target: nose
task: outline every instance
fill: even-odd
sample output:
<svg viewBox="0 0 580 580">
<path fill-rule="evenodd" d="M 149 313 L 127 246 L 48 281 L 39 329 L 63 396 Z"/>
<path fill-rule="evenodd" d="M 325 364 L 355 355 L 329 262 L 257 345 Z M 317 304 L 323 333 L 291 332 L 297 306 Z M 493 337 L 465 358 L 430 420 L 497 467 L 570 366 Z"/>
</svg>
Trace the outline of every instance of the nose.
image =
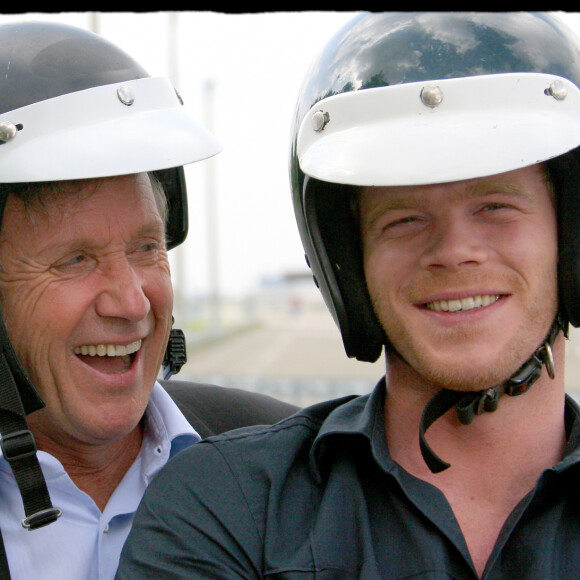
<svg viewBox="0 0 580 580">
<path fill-rule="evenodd" d="M 144 319 L 150 311 L 150 303 L 144 290 L 144 282 L 138 271 L 136 271 L 126 259 L 120 258 L 101 269 L 101 287 L 96 300 L 96 311 L 99 316 L 123 319 L 132 322 L 137 322 Z"/>
<path fill-rule="evenodd" d="M 477 225 L 471 222 L 466 216 L 454 213 L 433 222 L 427 246 L 421 255 L 421 265 L 426 268 L 433 269 L 444 269 L 453 270 L 482 263 L 488 258 L 488 247 L 478 232 Z"/>
</svg>

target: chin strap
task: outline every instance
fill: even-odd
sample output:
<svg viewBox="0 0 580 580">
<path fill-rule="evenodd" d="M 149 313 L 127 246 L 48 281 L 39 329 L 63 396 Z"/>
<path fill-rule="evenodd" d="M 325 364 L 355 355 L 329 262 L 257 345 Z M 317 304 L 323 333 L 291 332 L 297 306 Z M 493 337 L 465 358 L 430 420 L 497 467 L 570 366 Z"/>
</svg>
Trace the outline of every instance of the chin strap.
<svg viewBox="0 0 580 580">
<path fill-rule="evenodd" d="M 453 407 L 455 407 L 459 421 L 465 425 L 469 425 L 477 415 L 487 412 L 494 412 L 498 407 L 500 397 L 504 394 L 511 396 L 518 396 L 526 392 L 540 376 L 544 365 L 550 378 L 554 379 L 555 371 L 552 350 L 553 344 L 559 332 L 563 331 L 566 338 L 568 325 L 559 313 L 544 342 L 508 381 L 503 385 L 475 392 L 467 392 L 442 389 L 430 400 L 423 411 L 420 424 L 420 447 L 423 458 L 430 470 L 434 473 L 438 473 L 448 468 L 450 464 L 438 457 L 428 444 L 425 438 L 426 431 L 433 423 Z"/>
</svg>

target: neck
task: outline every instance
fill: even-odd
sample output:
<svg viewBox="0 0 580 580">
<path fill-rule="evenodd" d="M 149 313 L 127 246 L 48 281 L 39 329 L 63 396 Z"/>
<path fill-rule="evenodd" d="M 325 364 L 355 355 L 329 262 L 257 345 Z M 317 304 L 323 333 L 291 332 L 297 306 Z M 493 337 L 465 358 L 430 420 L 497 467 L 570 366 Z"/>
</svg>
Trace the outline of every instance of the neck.
<svg viewBox="0 0 580 580">
<path fill-rule="evenodd" d="M 440 387 L 425 382 L 397 357 L 390 357 L 387 369 L 387 403 L 385 407 L 385 419 L 388 444 L 391 457 L 410 473 L 438 487 L 449 501 L 464 535 L 477 571 L 481 574 L 505 520 L 517 504 L 534 486 L 542 471 L 560 461 L 565 443 L 564 414 L 564 339 L 560 335 L 553 347 L 557 377 L 550 379 L 543 368 L 542 375 L 526 393 L 517 397 L 502 396 L 496 411 L 476 416 L 470 425 L 461 425 L 453 408 L 435 422 L 426 433 L 427 442 L 437 454 L 452 466 L 438 474 L 432 473 L 424 462 L 419 445 L 419 426 L 423 408 Z"/>
<path fill-rule="evenodd" d="M 142 425 L 138 424 L 133 430 L 123 437 L 97 445 L 93 443 L 89 444 L 74 440 L 61 441 L 51 437 L 44 437 L 43 433 L 32 428 L 37 442 L 38 449 L 49 453 L 58 459 L 71 479 L 79 489 L 88 494 L 95 502 L 102 512 L 108 501 L 139 453 L 143 437 Z"/>
</svg>

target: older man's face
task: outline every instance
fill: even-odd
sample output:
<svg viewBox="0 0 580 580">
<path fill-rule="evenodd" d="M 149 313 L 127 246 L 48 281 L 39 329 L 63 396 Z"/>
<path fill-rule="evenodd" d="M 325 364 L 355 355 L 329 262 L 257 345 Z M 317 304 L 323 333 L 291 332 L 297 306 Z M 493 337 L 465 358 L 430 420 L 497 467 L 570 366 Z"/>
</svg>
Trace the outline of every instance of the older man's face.
<svg viewBox="0 0 580 580">
<path fill-rule="evenodd" d="M 555 210 L 542 169 L 537 165 L 504 174 L 454 183 L 422 186 L 367 188 L 360 196 L 361 223 L 367 284 L 378 316 L 390 340 L 413 371 L 434 384 L 450 388 L 477 390 L 496 385 L 508 379 L 543 341 L 557 311 L 557 231 Z"/>
<path fill-rule="evenodd" d="M 142 174 L 90 182 L 77 197 L 47 198 L 43 207 L 25 207 L 22 201 L 13 197 L 8 199 L 0 231 L 0 276 L 1 306 L 9 336 L 25 369 L 48 407 L 30 416 L 30 420 L 37 432 L 93 444 L 123 436 L 135 428 L 143 414 L 162 360 L 170 328 L 173 296 L 164 238 L 164 224 L 157 208 L 148 175 Z"/>
</svg>

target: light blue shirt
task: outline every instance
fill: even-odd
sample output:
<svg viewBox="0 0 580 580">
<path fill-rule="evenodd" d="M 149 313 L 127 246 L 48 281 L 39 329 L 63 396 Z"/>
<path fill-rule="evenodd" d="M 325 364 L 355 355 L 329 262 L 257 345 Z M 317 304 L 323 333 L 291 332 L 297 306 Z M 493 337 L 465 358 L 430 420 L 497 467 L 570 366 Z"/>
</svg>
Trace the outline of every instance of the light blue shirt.
<svg viewBox="0 0 580 580">
<path fill-rule="evenodd" d="M 4 458 L 0 456 L 0 525 L 13 580 L 113 580 L 117 568 L 121 550 L 129 531 L 135 511 L 149 482 L 170 457 L 182 449 L 200 440 L 200 436 L 189 424 L 170 397 L 160 385 L 155 384 L 145 416 L 144 439 L 140 453 L 111 497 L 102 513 L 90 496 L 77 488 L 56 458 L 39 450 L 38 456 L 48 487 L 53 505 L 62 509 L 63 514 L 56 522 L 34 531 L 25 530 L 21 524 L 24 514 L 21 497 L 11 470 Z"/>
</svg>

